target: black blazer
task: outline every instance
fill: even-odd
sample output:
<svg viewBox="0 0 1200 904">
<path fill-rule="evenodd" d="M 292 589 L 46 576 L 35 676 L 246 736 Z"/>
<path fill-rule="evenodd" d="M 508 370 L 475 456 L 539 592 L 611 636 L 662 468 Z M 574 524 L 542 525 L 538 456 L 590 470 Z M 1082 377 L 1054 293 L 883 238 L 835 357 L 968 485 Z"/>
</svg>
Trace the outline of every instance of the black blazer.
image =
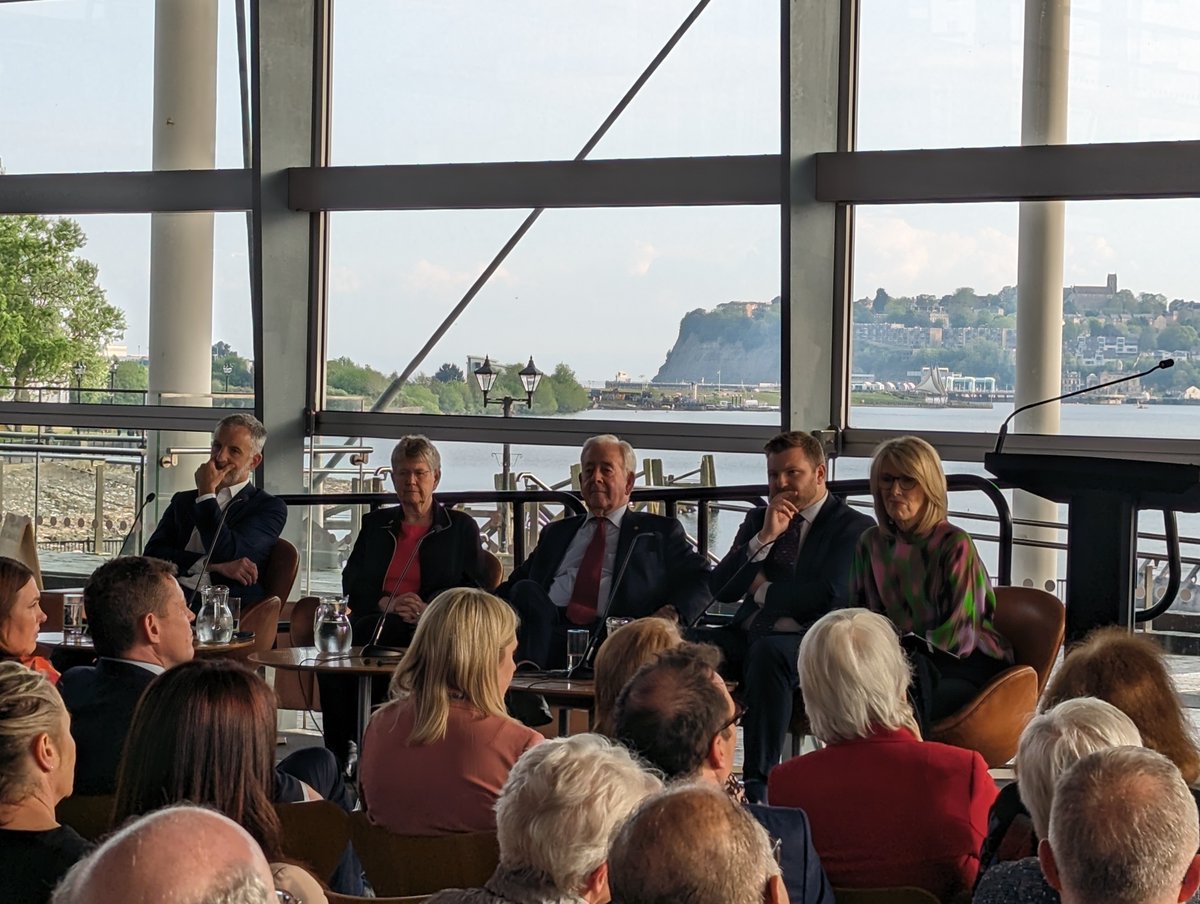
<svg viewBox="0 0 1200 904">
<path fill-rule="evenodd" d="M 128 733 L 136 705 L 146 688 L 156 677 L 154 673 L 138 665 L 101 657 L 95 666 L 79 666 L 65 671 L 57 685 L 71 718 L 71 733 L 77 745 L 74 794 L 95 795 L 115 793 L 118 766 L 124 741 Z"/>
<path fill-rule="evenodd" d="M 211 559 L 215 563 L 222 563 L 245 557 L 256 563 L 261 579 L 268 558 L 287 521 L 287 507 L 283 502 L 251 484 L 246 486 L 231 502 Z M 175 493 L 145 548 L 144 555 L 171 561 L 184 573 L 204 557 L 204 553 L 189 552 L 185 549 L 194 528 L 198 528 L 205 549 L 211 549 L 222 512 L 214 497 L 197 503 L 198 490 Z M 212 572 L 209 576 L 213 582 L 229 586 L 231 596 L 240 598 L 245 606 L 262 598 L 263 590 L 259 584 L 245 585 Z"/>
<path fill-rule="evenodd" d="M 850 572 L 859 536 L 876 522 L 872 517 L 851 508 L 831 493 L 813 521 L 793 569 L 774 560 L 774 546 L 762 565 L 765 576 L 771 583 L 758 621 L 768 625 L 782 617 L 790 617 L 802 625 L 809 624 L 828 612 L 847 605 Z M 730 551 L 712 571 L 710 582 L 714 597 L 721 601 L 730 602 L 746 597 L 760 565 L 749 561 L 748 543 L 761 530 L 767 508 L 759 507 L 747 513 Z M 747 597 L 730 623 L 737 626 L 760 608 Z"/>
<path fill-rule="evenodd" d="M 673 605 L 686 625 L 706 610 L 711 601 L 708 585 L 708 564 L 690 544 L 680 523 L 676 519 L 628 509 L 622 517 L 615 560 L 613 582 L 624 572 L 606 611 L 605 616 L 646 617 L 666 605 Z M 504 597 L 518 580 L 532 580 L 548 592 L 573 537 L 586 521 L 586 516 L 579 515 L 551 523 L 544 528 L 537 547 L 496 592 Z"/>
<path fill-rule="evenodd" d="M 420 588 L 419 594 L 426 603 L 443 590 L 455 587 L 485 587 L 487 576 L 478 526 L 472 517 L 462 512 L 451 510 L 435 501 L 432 528 L 419 548 Z M 395 551 L 403 510 L 398 506 L 372 511 L 363 517 L 360 532 L 342 574 L 343 591 L 348 597 L 352 615 L 360 617 L 378 612 L 378 602 L 384 594 L 384 580 Z"/>
</svg>

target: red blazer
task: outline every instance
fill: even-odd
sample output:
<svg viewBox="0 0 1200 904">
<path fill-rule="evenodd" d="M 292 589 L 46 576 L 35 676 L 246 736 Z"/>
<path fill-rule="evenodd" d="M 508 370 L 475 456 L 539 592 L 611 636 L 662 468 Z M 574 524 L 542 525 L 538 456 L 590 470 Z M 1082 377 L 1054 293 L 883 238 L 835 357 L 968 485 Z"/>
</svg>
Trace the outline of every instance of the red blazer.
<svg viewBox="0 0 1200 904">
<path fill-rule="evenodd" d="M 769 774 L 768 799 L 773 806 L 799 807 L 807 813 L 811 824 L 813 843 L 831 884 L 835 887 L 866 888 L 913 886 L 927 889 L 943 901 L 973 888 L 979 866 L 979 853 L 987 828 L 988 813 L 998 791 L 979 753 L 938 743 L 918 741 L 908 729 L 882 730 L 864 739 L 838 743 L 781 764 Z"/>
</svg>

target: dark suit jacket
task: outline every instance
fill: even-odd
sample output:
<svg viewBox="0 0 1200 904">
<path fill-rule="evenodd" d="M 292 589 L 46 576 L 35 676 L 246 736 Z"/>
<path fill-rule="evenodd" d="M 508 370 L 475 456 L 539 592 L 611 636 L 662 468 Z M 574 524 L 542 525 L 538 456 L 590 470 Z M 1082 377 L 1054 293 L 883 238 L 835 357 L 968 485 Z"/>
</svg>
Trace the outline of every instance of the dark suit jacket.
<svg viewBox="0 0 1200 904">
<path fill-rule="evenodd" d="M 771 582 L 758 621 L 767 626 L 782 617 L 790 617 L 802 625 L 809 624 L 828 612 L 847 605 L 851 566 L 859 538 L 866 529 L 874 525 L 874 519 L 851 508 L 831 493 L 813 521 L 793 569 L 775 560 L 775 546 L 762 564 L 766 578 Z M 740 528 L 730 551 L 713 570 L 709 581 L 715 599 L 730 602 L 746 596 L 760 566 L 749 561 L 748 543 L 763 527 L 766 509 L 760 506 L 748 513 Z M 731 624 L 740 625 L 759 607 L 748 597 L 734 616 Z"/>
<path fill-rule="evenodd" d="M 712 603 L 707 584 L 708 566 L 704 559 L 690 544 L 681 525 L 673 518 L 629 510 L 622 517 L 614 566 L 613 582 L 625 570 L 604 614 L 608 616 L 646 617 L 665 605 L 674 606 L 684 624 L 694 621 Z M 532 553 L 496 592 L 504 598 L 512 585 L 521 580 L 532 580 L 548 591 L 574 536 L 586 521 L 586 516 L 578 515 L 551 523 L 543 529 L 539 543 Z"/>
<path fill-rule="evenodd" d="M 420 574 L 420 597 L 427 602 L 444 590 L 454 587 L 484 587 L 487 574 L 482 564 L 482 546 L 477 524 L 470 516 L 435 503 L 433 529 L 437 532 L 427 534 L 418 551 Z M 384 594 L 384 580 L 395 551 L 398 527 L 403 517 L 403 510 L 398 506 L 370 512 L 363 517 L 360 532 L 342 574 L 343 593 L 347 593 L 352 614 L 359 616 L 376 613 L 378 601 Z"/>
<path fill-rule="evenodd" d="M 811 829 L 807 816 L 802 809 L 761 804 L 747 804 L 746 808 L 767 831 L 771 838 L 780 842 L 780 865 L 791 904 L 835 904 L 834 895 L 813 845 Z"/>
<path fill-rule="evenodd" d="M 134 709 L 143 692 L 156 676 L 146 668 L 112 659 L 100 658 L 96 666 L 80 666 L 67 670 L 60 680 L 58 688 L 71 715 L 71 732 L 77 746 L 74 793 L 86 795 L 111 794 L 115 792 L 116 778 L 122 747 L 132 721 Z"/>
<path fill-rule="evenodd" d="M 267 560 L 287 521 L 287 507 L 283 502 L 250 484 L 246 486 L 231 502 L 211 559 L 215 563 L 223 563 L 244 557 L 254 561 L 262 577 Z M 144 555 L 171 561 L 184 573 L 204 557 L 204 553 L 193 553 L 185 550 L 193 529 L 198 527 L 205 550 L 213 547 L 214 537 L 221 519 L 221 511 L 215 497 L 198 503 L 198 491 L 192 490 L 175 494 L 144 550 Z M 255 602 L 264 595 L 260 584 L 245 585 L 212 572 L 210 577 L 213 582 L 229 586 L 231 596 L 240 598 L 244 605 Z"/>
</svg>

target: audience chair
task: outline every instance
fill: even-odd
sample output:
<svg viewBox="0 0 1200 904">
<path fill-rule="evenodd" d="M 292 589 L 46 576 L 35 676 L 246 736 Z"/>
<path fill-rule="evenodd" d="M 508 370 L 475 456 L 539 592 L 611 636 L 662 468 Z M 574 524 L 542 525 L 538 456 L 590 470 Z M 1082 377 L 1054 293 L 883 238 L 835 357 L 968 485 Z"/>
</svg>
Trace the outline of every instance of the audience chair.
<svg viewBox="0 0 1200 904">
<path fill-rule="evenodd" d="M 334 872 L 350 839 L 347 813 L 341 808 L 327 799 L 274 805 L 282 826 L 282 852 L 288 858 L 311 868 L 314 874 L 327 883 Z"/>
<path fill-rule="evenodd" d="M 1063 643 L 1065 627 L 1065 608 L 1056 596 L 1042 590 L 1028 587 L 996 586 L 996 629 L 1012 644 L 1015 664 L 994 677 L 976 697 L 958 712 L 935 723 L 930 729 L 930 739 L 979 751 L 990 768 L 1007 764 L 1015 754 L 1021 732 L 1034 711 Z"/>
<path fill-rule="evenodd" d="M 279 708 L 285 709 L 317 712 L 321 711 L 319 692 L 314 674 L 307 672 L 276 670 L 274 684 Z M 304 596 L 294 604 L 290 617 L 289 630 L 286 640 L 288 647 L 309 647 L 315 645 L 314 619 L 319 600 L 318 596 Z M 285 638 L 280 638 L 281 646 Z"/>
<path fill-rule="evenodd" d="M 241 615 L 239 627 L 240 631 L 252 631 L 255 635 L 253 647 L 249 653 L 261 653 L 269 651 L 274 647 L 278 631 L 279 616 L 282 604 L 279 596 L 270 596 L 253 605 L 248 612 Z"/>
<path fill-rule="evenodd" d="M 284 604 L 292 591 L 298 572 L 299 564 L 298 550 L 287 539 L 279 538 L 275 543 L 264 567 L 261 583 L 265 597 L 276 596 Z"/>
<path fill-rule="evenodd" d="M 408 896 L 402 897 L 363 897 L 341 894 L 334 892 L 326 892 L 326 898 L 329 904 L 423 904 L 430 899 L 431 895 Z"/>
<path fill-rule="evenodd" d="M 481 548 L 481 562 L 485 576 L 483 589 L 493 593 L 503 580 L 503 563 L 497 556 L 488 550 Z"/>
<path fill-rule="evenodd" d="M 429 895 L 446 888 L 466 888 L 480 886 L 491 876 L 499 862 L 499 849 L 496 833 L 477 833 L 434 836 L 400 836 L 372 824 L 363 810 L 349 815 L 351 840 L 363 866 L 366 877 L 375 891 L 382 895 Z"/>
<path fill-rule="evenodd" d="M 912 887 L 897 887 L 895 888 L 865 889 L 834 889 L 835 904 L 938 904 L 939 900 L 935 895 L 924 889 Z"/>
<path fill-rule="evenodd" d="M 56 818 L 60 824 L 69 826 L 89 841 L 96 841 L 111 831 L 115 801 L 115 795 L 77 795 L 61 799 L 56 808 Z"/>
</svg>

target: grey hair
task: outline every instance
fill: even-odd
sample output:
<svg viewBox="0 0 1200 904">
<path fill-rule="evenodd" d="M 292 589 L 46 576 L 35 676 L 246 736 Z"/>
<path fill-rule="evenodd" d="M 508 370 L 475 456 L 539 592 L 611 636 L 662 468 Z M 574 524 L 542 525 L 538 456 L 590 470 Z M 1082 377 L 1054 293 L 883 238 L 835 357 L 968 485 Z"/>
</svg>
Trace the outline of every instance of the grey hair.
<svg viewBox="0 0 1200 904">
<path fill-rule="evenodd" d="M 441 468 L 441 460 L 439 451 L 427 437 L 418 434 L 402 436 L 391 452 L 390 461 L 393 472 L 397 470 L 398 464 L 410 459 L 423 458 L 434 472 L 439 472 Z"/>
<path fill-rule="evenodd" d="M 1128 716 L 1107 702 L 1095 698 L 1083 697 L 1065 701 L 1030 720 L 1021 735 L 1016 758 L 1019 796 L 1030 813 L 1034 829 L 1040 839 L 1047 837 L 1055 784 L 1068 768 L 1084 756 L 1097 751 L 1120 746 L 1141 747 L 1142 741 L 1136 726 Z"/>
<path fill-rule="evenodd" d="M 261 421 L 253 415 L 246 412 L 238 412 L 222 418 L 215 427 L 212 434 L 212 438 L 215 442 L 218 433 L 225 427 L 239 427 L 247 430 L 251 438 L 254 454 L 260 454 L 264 448 L 267 437 L 267 430 Z"/>
<path fill-rule="evenodd" d="M 591 437 L 584 442 L 580 455 L 581 461 L 586 457 L 592 447 L 598 445 L 615 445 L 620 448 L 625 469 L 631 475 L 637 473 L 637 462 L 636 455 L 630 443 L 613 434 L 604 434 Z"/>
<path fill-rule="evenodd" d="M 1117 747 L 1086 755 L 1065 773 L 1056 788 L 1050 818 L 1048 839 L 1063 890 L 1078 900 L 1128 904 L 1166 899 L 1176 900 L 1188 866 L 1200 845 L 1200 827 L 1196 803 L 1178 768 L 1163 755 L 1145 748 Z"/>
<path fill-rule="evenodd" d="M 18 803 L 28 795 L 35 786 L 29 762 L 32 740 L 46 733 L 57 742 L 61 742 L 64 705 L 58 692 L 43 675 L 15 661 L 0 661 L 0 804 L 10 805 Z"/>
<path fill-rule="evenodd" d="M 901 647 L 894 627 L 886 617 L 861 608 L 848 608 L 830 612 L 817 621 L 804 636 L 799 649 L 798 662 L 799 680 L 807 716 L 814 735 L 827 743 L 865 737 L 879 729 L 907 728 L 919 737 L 919 730 L 906 694 L 911 678 L 911 667 Z"/>
<path fill-rule="evenodd" d="M 580 892 L 592 872 L 608 859 L 610 843 L 623 822 L 644 798 L 662 788 L 662 781 L 642 768 L 626 749 L 592 733 L 545 741 L 527 751 L 513 767 L 501 793 L 496 808 L 501 865 L 506 869 L 544 877 L 563 895 Z"/>
</svg>

